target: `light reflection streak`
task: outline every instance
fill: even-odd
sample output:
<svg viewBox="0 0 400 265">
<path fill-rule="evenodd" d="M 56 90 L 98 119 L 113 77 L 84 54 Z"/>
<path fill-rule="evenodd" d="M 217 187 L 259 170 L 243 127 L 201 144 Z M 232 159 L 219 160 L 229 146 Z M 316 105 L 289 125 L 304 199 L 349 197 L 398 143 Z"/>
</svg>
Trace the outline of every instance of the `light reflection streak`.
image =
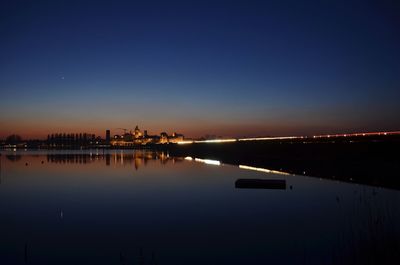
<svg viewBox="0 0 400 265">
<path fill-rule="evenodd" d="M 195 161 L 198 162 L 199 162 L 212 165 L 219 165 L 217 166 L 221 165 L 220 161 L 215 160 L 205 159 L 195 158 Z"/>
<path fill-rule="evenodd" d="M 284 175 L 290 175 L 290 174 L 285 172 L 273 170 L 262 168 L 255 167 L 243 165 L 239 165 L 239 168 L 249 170 L 257 171 L 266 173 L 270 173 Z"/>
<path fill-rule="evenodd" d="M 291 174 L 286 172 L 274 170 L 267 169 L 265 168 L 261 168 L 243 165 L 239 165 L 238 167 L 242 169 L 256 171 L 267 173 L 277 174 L 282 175 L 291 175 Z M 221 162 L 217 160 L 206 159 L 194 158 L 188 156 L 183 159 L 190 161 L 194 161 L 211 165 L 216 165 L 220 166 L 221 164 Z"/>
</svg>

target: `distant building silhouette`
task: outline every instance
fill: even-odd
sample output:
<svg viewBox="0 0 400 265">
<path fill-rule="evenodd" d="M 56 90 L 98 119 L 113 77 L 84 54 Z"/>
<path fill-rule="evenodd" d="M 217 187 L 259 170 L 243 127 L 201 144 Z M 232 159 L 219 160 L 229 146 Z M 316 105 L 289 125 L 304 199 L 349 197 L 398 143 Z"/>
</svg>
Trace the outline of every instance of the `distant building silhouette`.
<svg viewBox="0 0 400 265">
<path fill-rule="evenodd" d="M 106 137 L 105 141 L 106 139 L 106 144 L 109 145 L 111 140 L 111 135 L 110 130 L 106 130 Z"/>
</svg>

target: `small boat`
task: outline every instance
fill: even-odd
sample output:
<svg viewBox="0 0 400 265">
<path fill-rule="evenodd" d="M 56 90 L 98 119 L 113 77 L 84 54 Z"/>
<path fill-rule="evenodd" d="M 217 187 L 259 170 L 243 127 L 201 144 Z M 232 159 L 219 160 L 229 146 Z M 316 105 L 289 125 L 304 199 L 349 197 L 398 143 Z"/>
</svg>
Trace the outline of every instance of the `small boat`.
<svg viewBox="0 0 400 265">
<path fill-rule="evenodd" d="M 235 183 L 235 187 L 237 188 L 258 189 L 286 189 L 286 180 L 278 179 L 237 179 Z"/>
</svg>

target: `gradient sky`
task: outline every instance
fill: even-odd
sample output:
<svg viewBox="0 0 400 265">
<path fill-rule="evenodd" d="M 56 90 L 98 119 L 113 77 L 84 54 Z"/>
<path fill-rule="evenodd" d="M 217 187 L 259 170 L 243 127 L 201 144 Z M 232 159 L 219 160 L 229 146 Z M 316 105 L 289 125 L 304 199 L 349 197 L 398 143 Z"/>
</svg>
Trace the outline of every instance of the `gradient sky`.
<svg viewBox="0 0 400 265">
<path fill-rule="evenodd" d="M 113 133 L 120 133 L 116 128 L 133 128 L 137 124 L 152 133 L 177 131 L 193 137 L 211 134 L 227 136 L 291 135 L 359 131 L 400 130 L 400 1 L 204 1 L 57 1 L 2 1 L 0 6 L 0 138 L 15 132 L 25 137 L 42 137 L 54 132 L 89 132 L 104 135 L 104 129 L 111 129 Z"/>
</svg>

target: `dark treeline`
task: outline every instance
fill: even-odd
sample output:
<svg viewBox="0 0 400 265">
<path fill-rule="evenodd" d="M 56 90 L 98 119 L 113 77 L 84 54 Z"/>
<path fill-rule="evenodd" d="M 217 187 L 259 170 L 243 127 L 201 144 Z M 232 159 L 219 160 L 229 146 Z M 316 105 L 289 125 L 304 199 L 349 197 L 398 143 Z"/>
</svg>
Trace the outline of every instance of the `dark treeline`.
<svg viewBox="0 0 400 265">
<path fill-rule="evenodd" d="M 9 135 L 5 140 L 5 143 L 10 144 L 16 144 L 22 142 L 22 137 L 20 135 L 14 134 L 13 135 Z"/>
<path fill-rule="evenodd" d="M 96 138 L 95 134 L 83 133 L 56 133 L 54 134 L 48 135 L 46 143 L 49 147 L 73 147 L 86 146 L 98 144 L 102 142 L 103 140 L 99 137 Z"/>
<path fill-rule="evenodd" d="M 75 149 L 93 147 L 98 147 L 108 143 L 99 136 L 97 138 L 95 134 L 85 133 L 55 133 L 48 135 L 46 140 L 40 140 L 34 139 L 24 140 L 21 136 L 14 134 L 9 136 L 4 140 L 0 141 L 1 145 L 6 148 L 39 148 L 62 149 Z"/>
</svg>

